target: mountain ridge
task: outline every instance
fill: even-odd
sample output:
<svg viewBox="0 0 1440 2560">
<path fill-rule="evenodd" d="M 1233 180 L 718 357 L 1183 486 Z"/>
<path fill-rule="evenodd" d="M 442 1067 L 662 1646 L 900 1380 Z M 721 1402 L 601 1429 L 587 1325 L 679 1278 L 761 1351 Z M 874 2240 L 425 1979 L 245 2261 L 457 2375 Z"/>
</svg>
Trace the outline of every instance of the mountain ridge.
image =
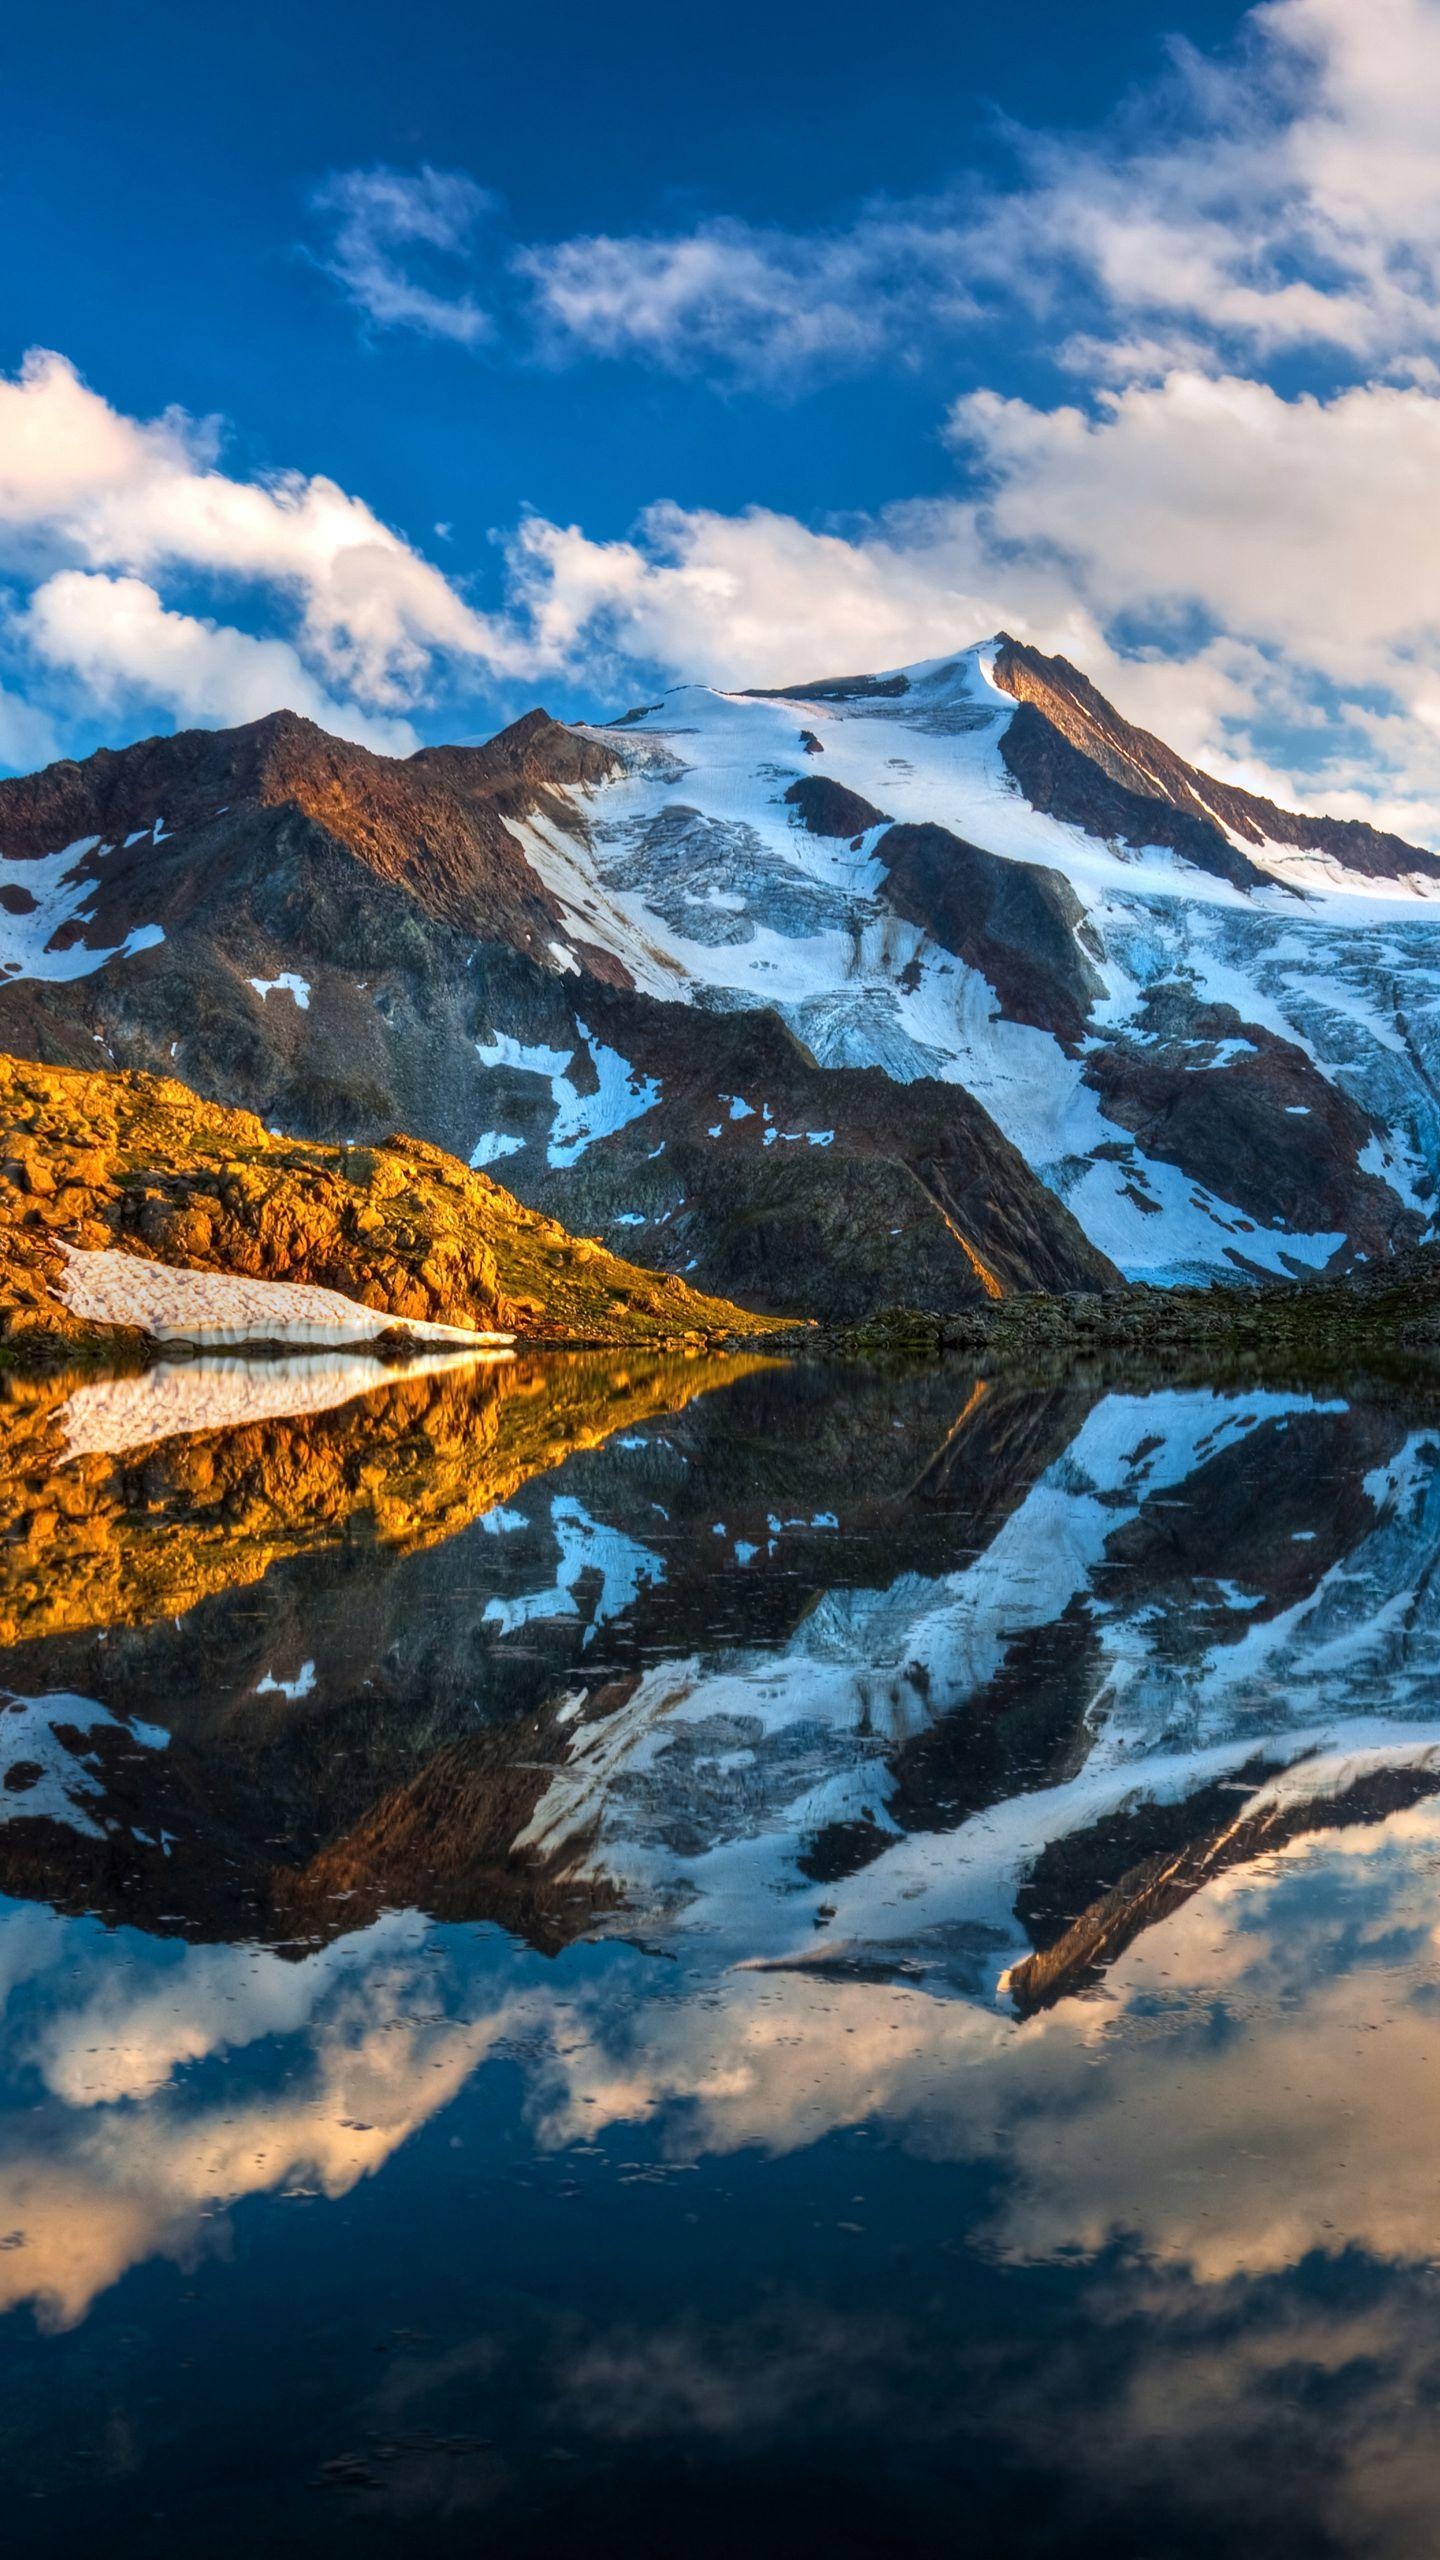
<svg viewBox="0 0 1440 2560">
<path fill-rule="evenodd" d="M 504 1178 L 524 1200 L 639 1261 L 774 1310 L 849 1322 L 897 1300 L 943 1312 L 1002 1289 L 1291 1275 L 1385 1255 L 1427 1231 L 1440 1152 L 1440 1041 L 1432 1031 L 1435 857 L 1347 821 L 1301 818 L 1215 782 L 1121 718 L 1079 671 L 1002 635 L 947 660 L 750 694 L 686 686 L 613 722 L 561 724 L 537 708 L 486 742 L 380 758 L 286 712 L 231 732 L 184 732 L 0 784 L 0 1047 L 52 1062 L 160 1071 L 317 1139 L 368 1141 L 400 1125 Z"/>
</svg>

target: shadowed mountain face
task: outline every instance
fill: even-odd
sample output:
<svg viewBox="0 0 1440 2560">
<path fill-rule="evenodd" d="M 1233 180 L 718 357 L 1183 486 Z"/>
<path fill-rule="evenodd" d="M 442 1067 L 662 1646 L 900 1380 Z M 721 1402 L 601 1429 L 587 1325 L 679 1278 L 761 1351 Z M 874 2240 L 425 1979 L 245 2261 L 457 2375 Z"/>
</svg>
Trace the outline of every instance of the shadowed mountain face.
<svg viewBox="0 0 1440 2560">
<path fill-rule="evenodd" d="M 287 713 L 233 732 L 158 740 L 0 787 L 0 1046 L 52 1062 L 159 1069 L 299 1135 L 370 1143 L 402 1128 L 496 1174 L 523 1200 L 639 1262 L 774 1311 L 851 1318 L 896 1301 L 952 1311 L 996 1292 L 1303 1272 L 1380 1259 L 1426 1231 L 1440 1156 L 1437 858 L 1358 825 L 1298 816 L 1214 781 L 1123 720 L 1076 670 L 1004 638 L 923 667 L 751 696 L 684 688 L 610 726 L 565 728 L 536 711 L 484 747 L 432 749 L 400 762 L 341 744 Z"/>
<path fill-rule="evenodd" d="M 1261 885 L 1266 875 L 1247 859 L 1243 846 L 1323 855 L 1361 879 L 1440 881 L 1440 856 L 1361 822 L 1283 810 L 1277 804 L 1197 770 L 1152 734 L 1124 720 L 1076 667 L 1001 635 L 993 669 L 994 682 L 1037 716 L 1010 722 L 1003 750 L 1008 768 L 1034 805 L 1050 807 L 1097 837 L 1119 837 L 1137 846 L 1166 844 L 1189 860 L 1241 885 Z M 1073 750 L 1066 758 L 1057 740 Z"/>
</svg>

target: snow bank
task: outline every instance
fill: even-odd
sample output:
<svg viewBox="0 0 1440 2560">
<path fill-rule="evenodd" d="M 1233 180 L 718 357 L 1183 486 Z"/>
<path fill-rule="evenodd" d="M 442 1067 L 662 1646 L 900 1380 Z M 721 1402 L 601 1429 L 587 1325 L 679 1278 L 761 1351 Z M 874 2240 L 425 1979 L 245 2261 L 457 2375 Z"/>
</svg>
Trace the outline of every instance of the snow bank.
<svg viewBox="0 0 1440 2560">
<path fill-rule="evenodd" d="M 67 1263 L 58 1291 L 72 1314 L 84 1320 L 137 1327 L 159 1342 L 186 1341 L 201 1344 L 292 1342 L 341 1346 L 375 1341 L 388 1334 L 419 1343 L 506 1346 L 513 1335 L 415 1321 L 359 1304 L 333 1291 L 301 1283 L 276 1282 L 164 1265 L 115 1250 L 88 1252 L 63 1245 Z"/>
<path fill-rule="evenodd" d="M 164 930 L 154 923 L 138 926 L 117 946 L 98 948 L 79 937 L 78 931 L 91 923 L 98 883 L 85 865 L 110 849 L 94 836 L 81 839 L 38 859 L 0 855 L 0 885 L 9 893 L 0 914 L 0 979 L 70 982 L 93 974 L 113 960 L 125 958 L 164 942 Z"/>
</svg>

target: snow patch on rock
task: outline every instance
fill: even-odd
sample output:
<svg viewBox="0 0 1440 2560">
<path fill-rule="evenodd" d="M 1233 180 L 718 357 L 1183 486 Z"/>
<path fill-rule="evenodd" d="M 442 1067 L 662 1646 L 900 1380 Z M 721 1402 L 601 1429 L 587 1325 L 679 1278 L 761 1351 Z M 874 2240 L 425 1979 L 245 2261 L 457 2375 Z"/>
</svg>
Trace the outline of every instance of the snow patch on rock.
<svg viewBox="0 0 1440 2560">
<path fill-rule="evenodd" d="M 657 1080 L 639 1074 L 619 1053 L 594 1037 L 581 1020 L 575 1023 L 594 1076 L 594 1090 L 581 1092 L 571 1072 L 582 1052 L 525 1045 L 506 1032 L 494 1031 L 489 1041 L 474 1044 L 483 1066 L 505 1068 L 543 1078 L 550 1086 L 554 1110 L 547 1151 L 549 1163 L 555 1167 L 571 1167 L 588 1146 L 642 1116 L 660 1100 L 661 1088 Z"/>
<path fill-rule="evenodd" d="M 304 1011 L 309 1009 L 311 989 L 308 981 L 296 973 L 287 971 L 270 980 L 252 977 L 247 981 L 263 1000 L 276 991 L 290 995 L 298 1009 Z"/>
<path fill-rule="evenodd" d="M 29 859 L 0 855 L 0 979 L 69 982 L 91 975 L 109 963 L 163 943 L 163 928 L 151 923 L 134 928 L 120 945 L 97 949 L 80 938 L 79 929 L 92 921 L 91 903 L 98 884 L 84 869 L 90 858 L 111 850 L 96 836 L 79 839 L 50 855 Z M 66 937 L 61 947 L 55 947 L 62 932 Z"/>
</svg>

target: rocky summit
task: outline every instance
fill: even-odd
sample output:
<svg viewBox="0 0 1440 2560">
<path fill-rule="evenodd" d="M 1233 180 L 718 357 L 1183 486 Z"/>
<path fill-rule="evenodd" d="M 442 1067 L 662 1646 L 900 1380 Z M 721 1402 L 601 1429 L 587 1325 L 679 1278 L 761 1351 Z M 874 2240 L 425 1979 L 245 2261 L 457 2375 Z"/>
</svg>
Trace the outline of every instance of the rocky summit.
<svg viewBox="0 0 1440 2560">
<path fill-rule="evenodd" d="M 890 1303 L 947 1315 L 1012 1294 L 1331 1276 L 1383 1261 L 1428 1233 L 1439 1157 L 1438 857 L 1364 825 L 1297 814 L 1210 778 L 1117 713 L 1078 670 L 1003 636 L 919 666 L 740 694 L 690 686 L 608 720 L 567 727 L 536 710 L 488 743 L 382 758 L 284 712 L 240 729 L 154 740 L 0 785 L 0 1045 L 22 1059 L 168 1074 L 314 1142 L 363 1151 L 401 1126 L 635 1264 L 771 1312 L 854 1324 Z"/>
</svg>

